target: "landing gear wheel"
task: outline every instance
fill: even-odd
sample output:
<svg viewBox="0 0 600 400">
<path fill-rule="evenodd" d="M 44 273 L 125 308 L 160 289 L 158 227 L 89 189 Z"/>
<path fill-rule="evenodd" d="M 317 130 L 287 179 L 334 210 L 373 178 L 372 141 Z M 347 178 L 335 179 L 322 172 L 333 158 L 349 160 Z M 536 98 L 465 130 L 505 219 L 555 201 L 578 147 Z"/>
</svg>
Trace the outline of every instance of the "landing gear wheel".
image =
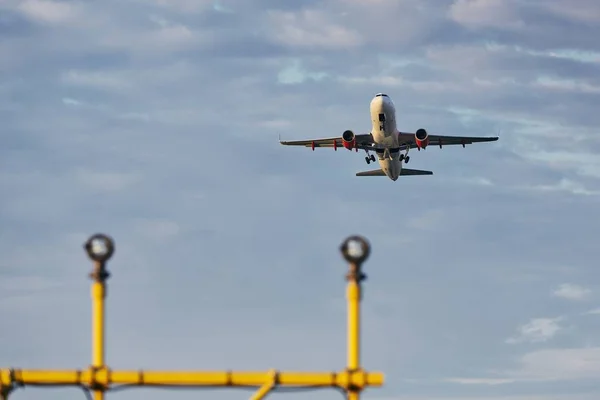
<svg viewBox="0 0 600 400">
<path fill-rule="evenodd" d="M 404 159 L 405 163 L 408 163 L 410 159 L 410 156 L 406 156 Z"/>
<path fill-rule="evenodd" d="M 366 159 L 365 160 L 367 164 L 370 164 L 371 160 L 369 156 L 368 156 L 364 158 Z"/>
<path fill-rule="evenodd" d="M 371 154 L 370 156 L 370 160 L 373 162 L 377 161 L 376 160 L 375 156 Z"/>
<path fill-rule="evenodd" d="M 399 159 L 400 163 L 401 162 L 403 161 L 405 157 L 404 154 L 400 154 Z"/>
</svg>

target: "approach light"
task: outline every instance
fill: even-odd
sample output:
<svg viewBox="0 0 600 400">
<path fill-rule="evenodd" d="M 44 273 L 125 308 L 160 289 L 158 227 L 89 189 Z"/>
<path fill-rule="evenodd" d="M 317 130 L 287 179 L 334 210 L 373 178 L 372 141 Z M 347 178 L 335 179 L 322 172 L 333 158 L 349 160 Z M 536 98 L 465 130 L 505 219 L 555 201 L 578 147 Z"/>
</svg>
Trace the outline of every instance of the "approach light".
<svg viewBox="0 0 600 400">
<path fill-rule="evenodd" d="M 85 244 L 84 247 L 88 255 L 93 261 L 102 262 L 106 262 L 112 255 L 114 251 L 114 247 L 113 240 L 109 236 L 102 234 L 96 234 L 91 236 Z"/>
<path fill-rule="evenodd" d="M 340 248 L 343 256 L 349 263 L 360 264 L 364 262 L 368 257 L 370 253 L 370 246 L 367 240 L 360 236 L 355 235 L 347 238 L 342 244 Z"/>
</svg>

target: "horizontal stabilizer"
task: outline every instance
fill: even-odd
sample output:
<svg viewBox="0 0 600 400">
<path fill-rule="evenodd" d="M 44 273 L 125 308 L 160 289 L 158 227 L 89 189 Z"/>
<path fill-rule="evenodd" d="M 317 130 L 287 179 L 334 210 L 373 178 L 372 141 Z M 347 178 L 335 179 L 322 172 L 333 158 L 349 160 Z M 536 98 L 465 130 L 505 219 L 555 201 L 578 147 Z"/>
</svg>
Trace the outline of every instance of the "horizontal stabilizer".
<svg viewBox="0 0 600 400">
<path fill-rule="evenodd" d="M 364 171 L 356 173 L 356 176 L 386 176 L 386 175 L 382 169 L 375 169 L 377 170 Z"/>
<path fill-rule="evenodd" d="M 410 169 L 406 168 L 402 168 L 400 175 L 402 176 L 407 175 L 433 175 L 433 172 L 431 171 L 424 170 Z"/>
<path fill-rule="evenodd" d="M 400 175 L 402 176 L 421 175 L 433 175 L 432 171 L 421 170 L 402 168 Z M 385 172 L 381 169 L 375 169 L 377 170 L 364 171 L 356 173 L 356 176 L 386 176 Z"/>
</svg>

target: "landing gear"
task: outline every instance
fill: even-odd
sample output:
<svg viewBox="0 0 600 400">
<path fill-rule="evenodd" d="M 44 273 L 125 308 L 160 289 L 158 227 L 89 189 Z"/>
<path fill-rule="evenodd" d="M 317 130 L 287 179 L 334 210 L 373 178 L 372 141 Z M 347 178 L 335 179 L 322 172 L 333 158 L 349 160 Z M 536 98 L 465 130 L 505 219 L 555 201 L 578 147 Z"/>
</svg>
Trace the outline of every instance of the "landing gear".
<svg viewBox="0 0 600 400">
<path fill-rule="evenodd" d="M 410 158 L 410 156 L 408 156 L 409 148 L 408 144 L 406 147 L 406 153 L 404 154 L 400 154 L 399 159 L 400 162 L 404 161 L 407 164 L 409 162 Z"/>
<path fill-rule="evenodd" d="M 371 154 L 370 156 L 368 152 L 369 151 L 366 151 L 367 155 L 365 158 L 366 163 L 369 164 L 372 162 L 375 162 L 376 160 L 375 156 Z"/>
</svg>

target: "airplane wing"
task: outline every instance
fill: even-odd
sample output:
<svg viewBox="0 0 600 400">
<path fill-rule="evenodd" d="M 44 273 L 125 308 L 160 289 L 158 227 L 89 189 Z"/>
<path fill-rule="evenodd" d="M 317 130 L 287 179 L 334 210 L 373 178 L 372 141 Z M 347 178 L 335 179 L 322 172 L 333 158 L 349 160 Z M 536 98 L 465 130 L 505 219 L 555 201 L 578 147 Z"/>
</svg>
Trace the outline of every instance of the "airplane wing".
<svg viewBox="0 0 600 400">
<path fill-rule="evenodd" d="M 429 146 L 437 145 L 441 148 L 447 145 L 461 145 L 465 148 L 465 145 L 481 142 L 488 142 L 497 141 L 499 137 L 477 137 L 457 136 L 435 135 L 428 135 L 429 139 Z M 417 147 L 415 140 L 415 133 L 400 132 L 399 139 L 400 143 L 410 146 L 411 149 Z"/>
<path fill-rule="evenodd" d="M 432 171 L 403 168 L 401 170 L 400 175 L 403 176 L 428 175 L 433 175 Z M 381 169 L 375 169 L 377 170 L 364 171 L 356 173 L 356 176 L 386 176 L 385 172 Z"/>
<path fill-rule="evenodd" d="M 343 147 L 342 136 L 337 136 L 339 137 L 335 137 L 316 139 L 301 140 L 287 141 L 280 141 L 281 145 L 296 146 L 311 147 L 313 150 L 318 147 L 331 148 L 339 148 Z M 359 134 L 355 135 L 356 141 L 356 148 L 358 149 L 371 148 L 373 144 L 373 140 L 371 134 Z"/>
</svg>

